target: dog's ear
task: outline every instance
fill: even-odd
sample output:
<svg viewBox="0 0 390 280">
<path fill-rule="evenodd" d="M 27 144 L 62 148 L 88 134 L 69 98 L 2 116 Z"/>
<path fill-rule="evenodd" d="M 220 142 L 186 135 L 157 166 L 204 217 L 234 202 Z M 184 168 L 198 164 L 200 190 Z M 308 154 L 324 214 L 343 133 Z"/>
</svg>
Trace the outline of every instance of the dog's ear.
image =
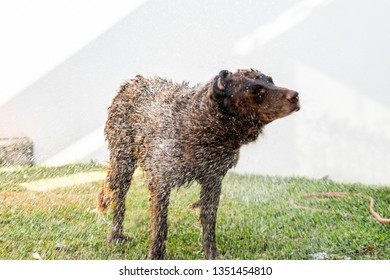
<svg viewBox="0 0 390 280">
<path fill-rule="evenodd" d="M 223 70 L 219 72 L 219 73 L 214 79 L 213 83 L 212 98 L 215 100 L 218 107 L 222 112 L 230 116 L 235 116 L 235 114 L 232 106 L 231 97 L 227 88 L 232 75 L 232 73 L 226 70 Z"/>
<path fill-rule="evenodd" d="M 225 90 L 227 83 L 227 82 L 230 77 L 232 73 L 227 70 L 223 70 L 219 72 L 217 83 L 217 86 L 219 90 Z"/>
<path fill-rule="evenodd" d="M 226 89 L 228 82 L 232 73 L 226 70 L 223 70 L 219 72 L 219 75 L 214 78 L 213 90 L 216 95 L 221 96 L 227 96 Z"/>
</svg>

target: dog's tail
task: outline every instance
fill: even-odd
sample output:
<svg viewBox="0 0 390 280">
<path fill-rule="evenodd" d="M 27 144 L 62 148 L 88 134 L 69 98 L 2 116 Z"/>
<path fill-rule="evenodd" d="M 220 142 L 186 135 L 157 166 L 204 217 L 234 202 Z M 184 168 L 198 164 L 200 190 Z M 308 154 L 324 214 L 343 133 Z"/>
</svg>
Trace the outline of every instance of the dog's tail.
<svg viewBox="0 0 390 280">
<path fill-rule="evenodd" d="M 114 194 L 113 190 L 110 188 L 109 183 L 109 176 L 108 174 L 101 188 L 98 193 L 97 204 L 97 211 L 99 215 L 103 215 L 106 211 L 108 207 L 112 204 L 113 200 Z"/>
</svg>

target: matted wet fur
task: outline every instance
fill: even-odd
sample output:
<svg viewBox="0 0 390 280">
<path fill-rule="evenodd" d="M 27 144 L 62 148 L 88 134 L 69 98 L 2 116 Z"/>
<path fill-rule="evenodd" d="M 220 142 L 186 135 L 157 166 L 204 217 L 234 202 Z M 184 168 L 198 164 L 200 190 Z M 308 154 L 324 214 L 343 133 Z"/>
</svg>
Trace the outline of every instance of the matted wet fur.
<svg viewBox="0 0 390 280">
<path fill-rule="evenodd" d="M 116 243 L 124 241 L 123 230 L 123 223 L 125 211 L 125 199 L 136 165 L 144 170 L 151 196 L 150 200 L 152 216 L 150 231 L 151 244 L 148 255 L 148 259 L 163 259 L 168 228 L 167 221 L 169 198 L 171 189 L 196 180 L 201 186 L 201 190 L 199 203 L 200 209 L 200 220 L 203 227 L 203 248 L 206 259 L 215 259 L 218 255 L 215 237 L 216 216 L 221 190 L 221 182 L 227 171 L 237 163 L 241 146 L 257 139 L 264 126 L 276 119 L 286 116 L 299 109 L 298 92 L 275 86 L 271 78 L 256 70 L 239 70 L 234 73 L 224 70 L 206 84 L 190 87 L 185 83 L 176 83 L 158 77 L 146 78 L 139 75 L 122 86 L 109 108 L 105 131 L 110 153 L 110 168 L 105 181 L 98 195 L 98 209 L 101 214 L 114 202 L 113 225 L 109 240 Z"/>
</svg>

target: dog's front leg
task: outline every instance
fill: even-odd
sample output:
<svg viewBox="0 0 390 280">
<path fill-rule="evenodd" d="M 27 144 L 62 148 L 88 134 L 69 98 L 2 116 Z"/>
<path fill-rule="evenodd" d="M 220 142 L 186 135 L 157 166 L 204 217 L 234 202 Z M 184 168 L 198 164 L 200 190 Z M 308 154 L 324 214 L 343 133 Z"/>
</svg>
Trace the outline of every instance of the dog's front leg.
<svg viewBox="0 0 390 280">
<path fill-rule="evenodd" d="M 167 222 L 170 191 L 170 189 L 167 185 L 166 187 L 151 189 L 151 203 L 152 221 L 150 229 L 151 244 L 149 250 L 148 259 L 153 259 L 155 260 L 160 259 L 164 259 L 165 253 L 165 244 L 167 236 L 168 226 Z"/>
<path fill-rule="evenodd" d="M 203 229 L 203 248 L 206 259 L 216 259 L 218 256 L 218 251 L 216 243 L 215 234 L 216 220 L 217 216 L 217 212 L 221 190 L 221 182 L 218 178 L 218 180 L 212 180 L 202 183 L 200 198 L 200 202 L 201 208 L 200 217 Z"/>
</svg>

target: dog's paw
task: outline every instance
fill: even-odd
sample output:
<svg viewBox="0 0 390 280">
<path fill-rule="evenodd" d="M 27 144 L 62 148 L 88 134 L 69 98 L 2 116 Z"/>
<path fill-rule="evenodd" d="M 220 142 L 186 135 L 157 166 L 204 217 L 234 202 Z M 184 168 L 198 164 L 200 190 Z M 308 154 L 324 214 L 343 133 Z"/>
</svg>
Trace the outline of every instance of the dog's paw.
<svg viewBox="0 0 390 280">
<path fill-rule="evenodd" d="M 215 251 L 210 253 L 206 255 L 205 254 L 205 258 L 208 260 L 217 260 L 219 256 L 219 255 L 218 251 Z"/>
<path fill-rule="evenodd" d="M 190 209 L 197 209 L 201 208 L 201 204 L 200 200 L 194 203 L 189 206 Z"/>
<path fill-rule="evenodd" d="M 116 236 L 114 235 L 112 236 L 110 236 L 108 240 L 110 242 L 108 243 L 116 244 L 120 244 L 128 242 L 130 239 L 130 238 L 123 235 Z"/>
</svg>

